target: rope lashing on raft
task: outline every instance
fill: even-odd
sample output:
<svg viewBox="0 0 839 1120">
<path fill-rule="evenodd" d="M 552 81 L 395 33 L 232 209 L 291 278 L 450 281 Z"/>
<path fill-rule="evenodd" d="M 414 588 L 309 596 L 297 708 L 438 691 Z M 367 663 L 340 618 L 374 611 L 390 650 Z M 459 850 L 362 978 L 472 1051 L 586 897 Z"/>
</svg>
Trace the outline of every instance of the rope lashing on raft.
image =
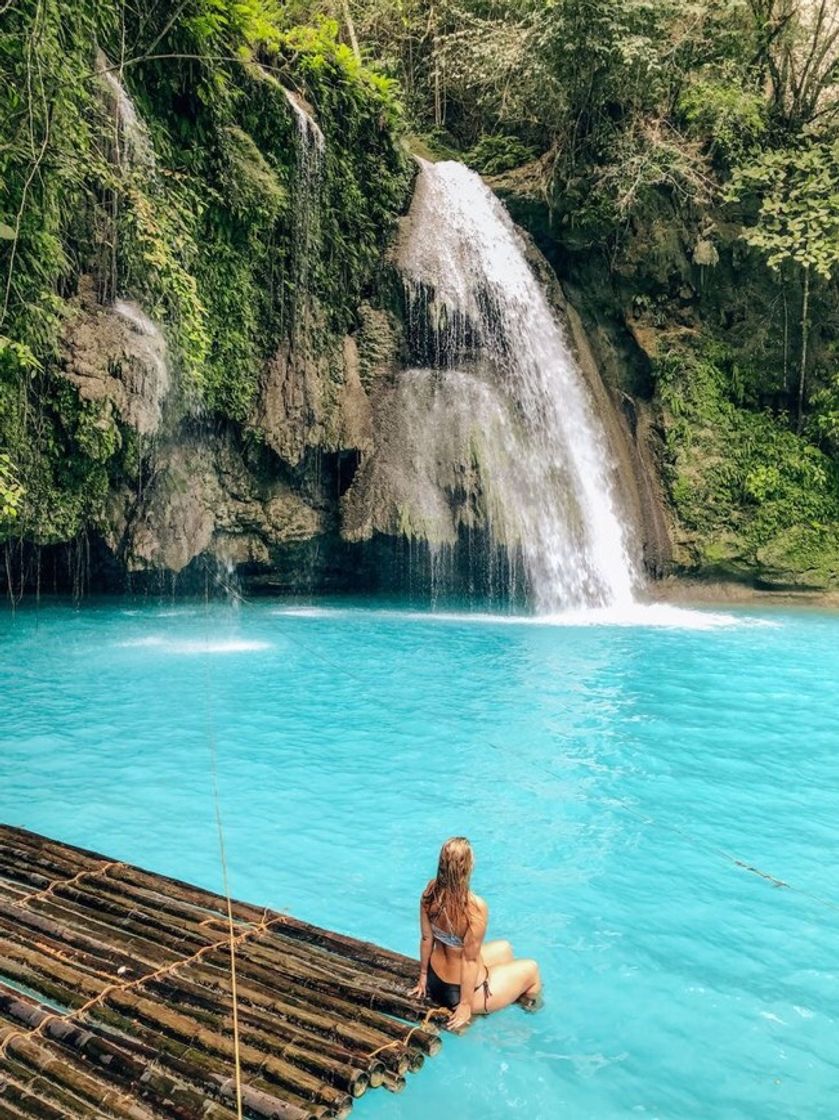
<svg viewBox="0 0 839 1120">
<path fill-rule="evenodd" d="M 190 956 L 176 960 L 140 977 L 107 985 L 103 990 L 79 1007 L 60 1013 L 48 1013 L 37 1026 L 26 1031 L 14 1030 L 0 1039 L 0 1057 L 6 1057 L 8 1044 L 16 1039 L 25 1039 L 42 1035 L 45 1028 L 53 1021 L 72 1022 L 76 1016 L 82 1016 L 114 993 L 127 991 L 171 974 L 176 970 L 194 963 L 210 953 L 219 949 L 223 942 L 214 942 L 202 947 Z M 260 922 L 250 926 L 234 938 L 235 945 L 239 945 L 251 937 L 259 936 L 278 923 L 285 921 L 285 915 L 277 914 L 269 920 L 267 908 Z"/>
<path fill-rule="evenodd" d="M 123 861 L 109 861 L 95 868 L 84 870 L 69 878 L 62 878 L 51 881 L 46 887 L 13 900 L 11 905 L 24 906 L 36 899 L 49 897 L 58 886 L 66 887 L 71 886 L 86 878 L 94 877 L 105 874 L 114 868 L 125 866 Z"/>
<path fill-rule="evenodd" d="M 422 1020 L 409 1030 L 404 1039 L 395 1039 L 375 1049 L 366 1056 L 367 1060 L 372 1060 L 381 1053 L 399 1047 L 407 1047 L 414 1033 L 427 1027 L 435 1017 L 449 1017 L 452 1013 L 450 1009 L 439 1007 L 435 1007 L 428 1010 Z"/>
</svg>

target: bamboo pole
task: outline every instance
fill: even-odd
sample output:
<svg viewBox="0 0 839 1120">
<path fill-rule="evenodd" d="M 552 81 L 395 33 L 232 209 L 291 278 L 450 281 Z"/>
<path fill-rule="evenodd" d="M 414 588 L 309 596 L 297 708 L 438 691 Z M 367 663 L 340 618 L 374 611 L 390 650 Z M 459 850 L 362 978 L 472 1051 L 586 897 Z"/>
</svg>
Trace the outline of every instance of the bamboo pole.
<svg viewBox="0 0 839 1120">
<path fill-rule="evenodd" d="M 80 847 L 53 840 L 41 834 L 19 827 L 3 824 L 0 828 L 0 846 L 19 846 L 31 851 L 51 854 L 56 858 L 90 864 L 108 860 L 106 856 Z"/>
<path fill-rule="evenodd" d="M 244 1037 L 247 1032 L 258 1032 L 263 1039 L 281 1039 L 283 1044 L 280 1050 L 283 1055 L 296 1062 L 295 1054 L 300 1053 L 300 1060 L 305 1068 L 320 1068 L 321 1059 L 328 1059 L 332 1069 L 343 1067 L 351 1070 L 361 1065 L 371 1086 L 381 1083 L 380 1073 L 384 1072 L 384 1064 L 368 1056 L 368 1048 L 349 1049 L 338 1045 L 329 1039 L 291 1025 L 278 1017 L 241 1003 L 239 1011 Z M 209 990 L 178 975 L 153 982 L 148 989 L 176 1002 L 182 1007 L 185 1003 L 221 1016 L 226 1023 L 227 1005 L 214 998 L 216 990 Z"/>
<path fill-rule="evenodd" d="M 36 1120 L 70 1120 L 73 1114 L 57 1108 L 51 1103 L 43 1100 L 27 1086 L 15 1080 L 7 1073 L 0 1071 L 0 1116 L 2 1116 L 8 1102 L 15 1111 L 8 1114 L 15 1116 L 19 1115 Z"/>
<path fill-rule="evenodd" d="M 105 1101 L 99 1109 L 88 1100 L 79 1097 L 58 1079 L 44 1076 L 26 1065 L 7 1056 L 4 1062 L 5 1073 L 10 1076 L 38 1102 L 56 1110 L 64 1117 L 73 1117 L 73 1120 L 102 1120 L 106 1117 L 110 1120 L 129 1120 L 128 1113 L 111 1111 Z M 139 1114 L 130 1120 L 157 1120 L 147 1113 Z"/>
<path fill-rule="evenodd" d="M 53 923 L 59 929 L 67 930 L 73 936 L 84 936 L 128 955 L 135 955 L 140 962 L 157 967 L 184 959 L 183 946 L 179 948 L 161 944 L 148 936 L 126 928 L 122 925 L 112 925 L 94 913 L 76 910 L 70 904 L 51 898 L 20 909 L 19 913 L 39 916 Z"/>
<path fill-rule="evenodd" d="M 225 1069 L 219 1067 L 219 1059 L 230 1061 L 232 1057 L 232 1041 L 177 1012 L 131 992 L 113 992 L 85 1013 L 85 1018 L 94 1020 L 90 1031 L 95 1031 L 95 1023 L 100 1021 L 142 1043 L 155 1055 L 170 1054 L 179 1061 L 186 1055 L 211 1078 L 216 1090 L 231 1080 Z M 242 1051 L 244 1065 L 266 1077 L 274 1084 L 289 1089 L 303 1105 L 320 1102 L 335 1110 L 344 1110 L 350 1095 L 323 1083 L 284 1060 L 249 1047 Z M 44 980 L 44 975 L 35 975 L 25 979 L 17 975 L 12 978 L 43 987 L 50 986 L 52 998 L 60 998 L 67 1007 L 78 1001 L 77 989 L 84 988 L 84 978 L 69 978 L 70 987 L 63 987 L 57 979 Z M 51 1034 L 62 1020 L 51 1019 L 43 1031 Z M 37 953 L 27 953 L 28 960 L 37 960 Z M 289 1120 L 300 1120 L 300 1116 L 289 1113 Z"/>
<path fill-rule="evenodd" d="M 361 1097 L 370 1084 L 367 1071 L 352 1063 L 352 1056 L 328 1054 L 322 1049 L 313 1049 L 306 1039 L 285 1035 L 271 1026 L 266 1030 L 263 1024 L 255 1024 L 241 1016 L 239 1038 L 265 1054 L 272 1055 L 337 1087 L 354 1097 Z M 158 983 L 158 990 L 181 1009 L 183 1014 L 215 1033 L 226 1036 L 233 1030 L 229 1004 L 220 1004 L 217 1000 L 203 998 L 183 982 L 173 983 L 167 979 Z"/>
<path fill-rule="evenodd" d="M 277 957 L 269 969 L 248 960 L 247 945 L 243 945 L 240 959 L 249 974 L 267 980 L 273 974 L 303 981 L 308 988 L 334 994 L 351 1002 L 357 1002 L 382 1013 L 416 1021 L 424 1017 L 425 1007 L 412 999 L 376 988 L 362 973 L 357 973 L 354 979 L 337 977 L 326 967 L 319 963 L 315 963 L 289 956 Z"/>
<path fill-rule="evenodd" d="M 338 1018 L 362 1023 L 388 1035 L 391 1040 L 402 1040 L 410 1032 L 408 1027 L 383 1014 L 369 1003 L 356 1002 L 352 997 L 360 995 L 368 1002 L 370 997 L 367 991 L 360 993 L 354 988 L 349 994 L 338 985 L 323 981 L 322 975 L 317 975 L 318 985 L 313 984 L 309 973 L 304 970 L 285 967 L 287 962 L 278 962 L 270 969 L 255 966 L 247 961 L 241 961 L 243 978 L 250 984 L 256 984 L 273 999 L 287 1000 L 294 995 L 296 1003 L 329 1010 Z M 439 1051 L 441 1044 L 437 1030 L 429 1024 L 411 1030 L 412 1042 L 430 1056 Z M 201 967 L 207 969 L 207 957 Z M 413 1013 L 410 1018 L 420 1018 Z"/>
<path fill-rule="evenodd" d="M 222 943 L 226 936 L 217 930 L 178 919 L 167 920 L 156 915 L 151 909 L 143 911 L 131 898 L 118 898 L 80 882 L 76 885 L 57 885 L 52 892 L 52 897 L 72 904 L 79 910 L 87 910 L 100 916 L 100 920 L 106 916 L 113 921 L 118 921 L 123 928 L 138 932 L 143 936 L 178 949 L 191 946 L 196 949 L 206 944 Z M 180 935 L 176 937 L 169 932 L 174 929 Z"/>
<path fill-rule="evenodd" d="M 283 919 L 277 926 L 277 931 L 286 936 L 293 937 L 329 948 L 336 952 L 343 952 L 352 959 L 372 965 L 379 963 L 414 983 L 418 972 L 418 962 L 411 958 L 368 942 L 359 940 L 318 927 L 283 914 Z"/>
<path fill-rule="evenodd" d="M 377 1025 L 371 1026 L 364 1016 L 362 1010 L 349 1005 L 335 1005 L 326 1000 L 310 999 L 306 990 L 289 984 L 280 989 L 269 989 L 250 980 L 244 982 L 240 980 L 238 984 L 239 997 L 246 1007 L 254 1007 L 292 1026 L 324 1039 L 328 1039 L 355 1052 L 367 1054 L 394 1041 L 400 1042 L 406 1032 L 405 1025 L 375 1017 Z M 190 967 L 190 978 L 203 987 L 213 989 L 229 984 L 229 979 L 221 970 L 205 964 Z M 407 1072 L 409 1058 L 402 1052 L 393 1049 L 382 1053 L 381 1058 L 387 1067 L 401 1073 Z M 353 1018 L 353 1013 L 362 1012 Z"/>
<path fill-rule="evenodd" d="M 7 1096 L 4 1100 L 4 1082 L 2 1073 L 0 1071 L 0 1117 L 4 1120 L 31 1120 L 31 1114 L 22 1112 L 11 1104 Z"/>
<path fill-rule="evenodd" d="M 48 880 L 53 880 L 71 877 L 83 872 L 93 871 L 111 862 L 106 860 L 96 861 L 79 861 L 63 853 L 55 855 L 14 841 L 6 842 L 0 832 L 0 870 L 7 868 L 24 868 L 31 872 L 40 874 Z"/>
<path fill-rule="evenodd" d="M 417 963 L 414 959 L 381 947 L 315 926 L 295 918 L 268 910 L 268 918 L 278 917 L 277 931 L 284 935 L 317 944 L 372 966 L 379 964 L 413 982 L 416 977 Z M 165 876 L 152 874 L 126 864 L 121 864 L 113 870 L 113 880 L 149 888 L 160 895 L 161 888 L 168 888 L 165 897 L 185 901 L 209 913 L 214 911 L 222 919 L 226 911 L 226 900 L 220 895 Z M 6 828 L 0 832 L 7 831 L 20 835 L 22 841 L 33 843 L 35 849 L 45 848 L 57 856 L 67 852 L 88 857 L 92 864 L 107 863 L 106 857 L 69 846 L 60 845 L 24 831 Z M 233 900 L 234 916 L 246 922 L 260 922 L 267 911 Z"/>
<path fill-rule="evenodd" d="M 366 1068 L 370 1058 L 365 1054 L 360 1068 L 352 1063 L 352 1056 L 323 1053 L 325 1045 L 315 1049 L 307 1037 L 286 1033 L 281 1049 L 275 1047 L 272 1036 L 264 1023 L 256 1024 L 245 1024 L 242 1036 L 262 1049 L 326 1080 L 353 1096 L 359 1096 L 366 1090 L 370 1079 Z M 68 950 L 49 939 L 41 938 L 37 944 L 38 956 L 34 955 L 31 948 L 17 942 L 17 952 L 10 951 L 10 955 L 42 977 L 51 975 L 50 960 L 55 962 L 58 971 L 52 971 L 52 978 L 58 977 L 89 1000 L 109 983 L 118 982 L 117 975 L 101 972 L 99 958 L 92 959 L 82 950 Z M 155 981 L 156 987 L 167 997 L 179 1003 L 186 996 L 191 1004 L 190 1017 L 216 1030 L 228 1027 L 228 1005 L 219 1001 L 220 987 L 209 993 L 181 978 L 166 976 Z M 122 993 L 106 997 L 106 1002 L 113 1003 Z M 96 981 L 101 981 L 99 988 L 95 986 Z"/>
<path fill-rule="evenodd" d="M 124 1092 L 76 1067 L 68 1056 L 25 1038 L 19 1038 L 10 1043 L 5 1062 L 11 1073 L 26 1084 L 37 1086 L 39 1094 L 70 1110 L 70 1114 L 81 1120 L 88 1118 L 95 1120 L 105 1114 L 118 1120 L 157 1120 L 155 1114 L 125 1096 Z M 171 1113 L 172 1120 L 201 1120 L 201 1114 L 193 1111 L 187 1113 L 178 1110 L 174 1101 Z"/>
<path fill-rule="evenodd" d="M 347 999 L 334 991 L 314 989 L 294 976 L 277 977 L 278 969 L 253 971 L 248 968 L 248 984 L 272 1001 L 288 1003 L 320 1013 L 326 1013 L 332 1017 L 333 1029 L 339 1028 L 342 1022 L 353 1022 L 375 1031 L 380 1038 L 383 1033 L 389 1041 L 403 1041 L 410 1032 L 412 1044 L 428 1055 L 436 1054 L 441 1046 L 438 1029 L 431 1024 L 412 1028 L 367 1006 Z M 207 954 L 196 975 L 207 976 L 213 954 Z M 220 970 L 216 967 L 213 973 L 217 979 Z"/>
<path fill-rule="evenodd" d="M 173 916 L 169 922 L 161 922 L 151 915 L 139 912 L 134 899 L 122 899 L 112 893 L 110 898 L 103 900 L 100 891 L 93 892 L 84 886 L 56 887 L 53 895 L 81 910 L 96 909 L 98 917 L 106 917 L 133 932 L 139 930 L 147 939 L 153 935 L 170 949 L 199 948 L 208 943 L 226 944 L 223 930 L 198 925 L 193 921 Z M 369 994 L 370 976 L 360 972 L 355 964 L 344 959 L 338 959 L 313 944 L 307 954 L 305 946 L 284 939 L 276 939 L 276 944 L 265 946 L 248 945 L 243 952 L 267 959 L 268 965 L 273 964 L 274 953 L 279 949 L 303 961 L 310 959 L 320 963 L 325 972 L 353 986 L 360 985 L 363 991 Z M 424 1007 L 416 1001 L 411 1001 L 403 994 L 394 990 L 397 986 L 391 973 L 381 975 L 389 990 L 386 994 L 380 991 L 375 995 L 381 1011 L 416 1019 L 421 1017 Z M 178 932 L 174 936 L 169 932 L 173 928 Z"/>
<path fill-rule="evenodd" d="M 0 953 L 7 961 L 6 969 L 13 979 L 45 992 L 49 997 L 67 1007 L 76 1010 L 84 1003 L 98 995 L 105 985 L 68 962 L 56 962 L 46 954 L 31 947 L 0 941 Z M 309 1070 L 316 1069 L 333 1083 L 354 1095 L 360 1095 L 369 1081 L 369 1073 L 362 1067 L 370 1065 L 371 1042 L 378 1046 L 389 1044 L 389 1038 L 370 1034 L 355 1050 L 363 1055 L 360 1070 L 345 1060 L 330 1061 L 330 1055 L 321 1056 L 306 1036 L 294 1038 L 293 1048 L 284 1054 L 284 1045 L 278 1056 Z M 112 993 L 103 1000 L 103 1004 L 135 1017 L 140 1008 L 155 1006 L 131 991 Z M 185 980 L 170 985 L 168 993 L 180 1001 L 186 987 Z M 193 1018 L 178 1037 L 189 1040 L 197 1023 Z M 272 1049 L 269 1035 L 263 1031 L 256 1040 L 266 1049 Z M 387 1054 L 382 1064 L 395 1064 L 395 1072 L 404 1072 L 407 1063 L 389 1063 Z M 91 1009 L 90 1013 L 97 1017 L 106 1012 L 104 1007 Z M 219 1016 L 225 1026 L 227 1009 L 223 1006 Z M 377 1084 L 379 1079 L 378 1064 L 372 1067 Z M 159 1017 L 151 1016 L 151 1024 L 160 1027 Z M 216 992 L 223 992 L 223 986 L 217 985 Z M 189 988 L 194 997 L 195 985 Z"/>
<path fill-rule="evenodd" d="M 234 1120 L 233 1113 L 209 1100 L 207 1094 L 182 1080 L 165 1076 L 153 1064 L 156 1054 L 148 1049 L 139 1060 L 120 1047 L 113 1038 L 104 1038 L 90 1029 L 64 1019 L 52 1017 L 47 1009 L 30 998 L 0 985 L 0 1020 L 16 1028 L 40 1029 L 42 1043 L 35 1040 L 35 1036 L 21 1036 L 6 1043 L 8 1051 L 38 1054 L 38 1048 L 49 1043 L 64 1056 L 65 1061 L 83 1063 L 85 1072 L 89 1075 L 100 1069 L 111 1080 L 129 1089 L 139 1088 L 139 1093 L 169 1113 L 173 1120 L 201 1120 L 212 1117 L 216 1120 Z"/>
<path fill-rule="evenodd" d="M 54 840 L 29 830 L 9 825 L 1 825 L 0 830 L 0 847 L 18 846 L 36 854 L 41 853 L 49 855 L 58 860 L 70 861 L 91 865 L 101 862 L 109 862 L 107 857 L 99 853 Z"/>
<path fill-rule="evenodd" d="M 396 974 L 381 968 L 364 964 L 353 959 L 322 948 L 318 945 L 286 937 L 275 929 L 271 929 L 247 945 L 247 955 L 252 959 L 271 965 L 276 957 L 289 956 L 320 963 L 323 967 L 348 976 L 362 976 L 388 988 L 392 993 L 405 996 L 407 992 L 407 982 Z"/>
<path fill-rule="evenodd" d="M 160 966 L 161 959 L 151 962 L 144 958 L 124 951 L 117 943 L 109 944 L 90 936 L 89 931 L 77 930 L 67 923 L 61 924 L 44 913 L 13 906 L 0 898 L 0 927 L 10 936 L 33 938 L 46 938 L 52 943 L 62 946 L 65 951 L 71 953 L 78 950 L 100 961 L 103 967 L 110 967 L 113 972 L 123 969 L 127 974 L 136 976 Z"/>
<path fill-rule="evenodd" d="M 45 929 L 34 929 L 30 926 L 12 921 L 0 912 L 0 936 L 24 945 L 34 943 L 44 953 L 59 960 L 67 960 L 104 979 L 119 980 L 118 969 L 123 969 L 123 974 L 139 974 L 135 971 L 137 962 L 128 965 L 123 958 L 110 959 L 102 952 L 92 953 L 84 949 L 68 944 L 52 934 L 59 932 Z"/>
<path fill-rule="evenodd" d="M 148 1025 L 159 1035 L 162 1046 L 169 1039 L 201 1048 L 206 1054 L 229 1061 L 233 1059 L 233 1044 L 231 1039 L 182 1012 L 166 1007 L 162 1008 L 152 1000 L 133 992 L 115 991 L 106 997 L 106 1004 L 120 1012 Z M 239 1046 L 242 1069 L 260 1074 L 265 1079 L 280 1086 L 285 1086 L 309 1100 L 331 1105 L 346 1098 L 347 1092 L 328 1084 L 275 1054 L 260 1049 L 249 1042 Z M 366 1078 L 359 1094 L 367 1088 Z"/>
<path fill-rule="evenodd" d="M 384 1085 L 386 1089 L 394 1093 L 402 1092 L 406 1086 L 406 1081 L 404 1077 L 388 1074 L 385 1079 Z"/>
<path fill-rule="evenodd" d="M 137 990 L 119 989 L 110 990 L 75 966 L 56 961 L 35 949 L 0 939 L 0 959 L 4 960 L 4 971 L 14 980 L 28 985 L 76 1011 L 98 996 L 101 1001 L 88 1009 L 87 1014 L 96 1020 L 104 1009 L 111 1008 L 130 1020 L 142 1023 L 154 1031 L 161 1046 L 174 1039 L 185 1046 L 198 1045 L 210 1056 L 227 1061 L 233 1058 L 233 1041 L 215 1029 L 209 1028 L 193 1017 L 157 1003 Z M 365 1072 L 360 1070 L 339 1087 L 324 1082 L 276 1053 L 268 1052 L 251 1045 L 240 1047 L 243 1068 L 256 1071 L 272 1082 L 287 1087 L 306 1099 L 330 1105 L 343 1102 L 350 1092 L 359 1095 L 365 1091 L 369 1082 Z M 334 1071 L 334 1079 L 340 1081 L 339 1071 Z"/>
<path fill-rule="evenodd" d="M 67 1010 L 62 1017 L 0 984 L 0 1031 L 15 1075 L 0 1087 L 0 1115 L 49 1118 L 63 1095 L 106 1110 L 112 1098 L 118 1119 L 164 1115 L 170 1120 L 232 1120 L 236 1085 L 231 1075 L 232 1051 L 227 901 L 223 896 L 15 828 L 0 825 L 0 975 L 29 986 Z M 272 911 L 233 901 L 232 907 L 238 980 L 237 1002 L 246 1111 L 261 1120 L 327 1120 L 348 1114 L 354 1097 L 379 1084 L 400 1092 L 406 1071 L 418 1069 L 440 1046 L 439 1031 L 425 1021 L 429 1005 L 406 994 L 418 974 L 416 960 Z M 62 1063 L 50 1086 L 42 1084 L 52 1063 Z M 15 1031 L 14 1022 L 39 1028 L 36 1036 Z M 133 1100 L 140 1112 L 121 1111 Z M 160 1112 L 160 1100 L 171 1101 L 168 1112 Z"/>
<path fill-rule="evenodd" d="M 151 890 L 128 883 L 119 877 L 120 867 L 114 867 L 108 872 L 95 879 L 87 879 L 80 882 L 84 889 L 93 889 L 108 897 L 113 896 L 115 901 L 129 899 L 133 907 L 146 914 L 153 915 L 164 913 L 171 918 L 179 920 L 185 928 L 200 928 L 207 919 L 216 918 L 226 926 L 223 932 L 227 933 L 227 916 L 166 895 L 157 890 Z M 236 919 L 235 921 L 243 927 L 254 923 Z"/>
</svg>

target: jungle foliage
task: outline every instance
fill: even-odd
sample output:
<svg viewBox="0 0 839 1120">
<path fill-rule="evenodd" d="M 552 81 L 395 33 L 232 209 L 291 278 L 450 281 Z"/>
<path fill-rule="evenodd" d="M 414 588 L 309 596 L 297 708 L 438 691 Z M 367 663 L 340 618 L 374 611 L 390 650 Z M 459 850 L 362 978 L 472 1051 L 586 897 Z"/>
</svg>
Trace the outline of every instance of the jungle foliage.
<svg viewBox="0 0 839 1120">
<path fill-rule="evenodd" d="M 165 332 L 183 411 L 247 424 L 263 362 L 300 326 L 299 272 L 301 207 L 313 213 L 305 234 L 307 306 L 320 331 L 346 331 L 404 200 L 409 175 L 398 137 L 402 113 L 395 81 L 361 64 L 328 19 L 297 27 L 274 0 L 182 0 L 176 4 L 86 0 L 14 0 L 4 5 L 0 33 L 0 511 L 0 528 L 43 543 L 70 539 L 97 515 L 115 481 L 135 478 L 140 460 L 136 440 L 102 402 L 83 402 L 61 374 L 64 332 L 78 311 L 78 278 L 91 277 L 100 306 L 125 297 L 137 301 Z M 287 89 L 305 97 L 329 138 L 312 200 L 297 197 L 302 146 Z"/>
<path fill-rule="evenodd" d="M 767 457 L 792 438 L 806 463 L 811 451 L 834 459 L 839 448 L 839 9 L 833 0 L 432 0 L 350 0 L 356 38 L 401 81 L 415 127 L 444 151 L 457 152 L 483 174 L 496 174 L 535 155 L 528 176 L 508 181 L 513 195 L 525 185 L 547 214 L 535 230 L 566 278 L 584 292 L 601 261 L 595 296 L 602 309 L 604 288 L 612 287 L 613 314 L 654 330 L 685 325 L 702 346 L 736 353 L 736 360 L 716 364 L 714 379 L 701 379 L 710 405 L 722 396 L 741 414 L 756 413 L 749 443 L 764 439 Z M 730 522 L 740 522 L 750 502 L 744 477 L 740 488 L 723 489 Z M 737 426 L 727 425 L 732 440 L 716 449 L 731 465 L 740 462 Z M 688 389 L 697 368 L 693 346 L 684 347 L 682 383 Z M 678 347 L 670 349 L 671 381 L 656 385 L 659 406 L 673 389 Z M 683 490 L 671 494 L 678 517 L 685 509 Z M 792 525 L 801 506 L 792 501 L 784 507 Z M 308 9 L 338 11 L 341 6 L 327 0 Z M 681 423 L 677 438 L 688 439 L 691 426 Z M 662 368 L 652 361 L 654 385 Z M 839 501 L 830 516 L 839 522 Z"/>
<path fill-rule="evenodd" d="M 670 464 L 666 473 L 675 515 L 688 533 L 746 532 L 748 548 L 768 541 L 753 506 L 767 503 L 795 529 L 799 501 L 778 502 L 773 487 L 757 483 L 740 452 L 741 419 L 767 464 L 780 446 L 802 460 L 835 463 L 839 450 L 839 10 L 833 0 L 203 0 L 111 0 L 10 0 L 0 26 L 0 408 L 0 532 L 66 540 L 92 519 L 117 479 L 135 479 L 143 449 L 103 406 L 81 400 L 59 373 L 65 324 L 75 314 L 78 277 L 93 276 L 101 304 L 130 295 L 163 327 L 176 366 L 183 408 L 247 426 L 260 369 L 277 345 L 301 328 L 341 332 L 351 324 L 406 191 L 409 173 L 397 139 L 404 128 L 420 136 L 423 149 L 456 155 L 502 186 L 524 171 L 540 242 L 563 275 L 623 334 L 670 333 L 666 366 L 651 352 L 650 381 Z M 716 454 L 739 472 L 736 487 L 710 477 L 716 521 L 701 520 L 676 466 L 706 411 L 732 408 L 737 422 L 718 423 Z M 307 97 L 329 140 L 316 197 L 301 220 L 295 123 L 283 87 Z M 835 490 L 828 485 L 809 524 L 839 523 Z M 308 225 L 304 283 L 300 270 L 300 220 Z M 126 121 L 118 89 L 129 95 L 138 119 Z"/>
</svg>

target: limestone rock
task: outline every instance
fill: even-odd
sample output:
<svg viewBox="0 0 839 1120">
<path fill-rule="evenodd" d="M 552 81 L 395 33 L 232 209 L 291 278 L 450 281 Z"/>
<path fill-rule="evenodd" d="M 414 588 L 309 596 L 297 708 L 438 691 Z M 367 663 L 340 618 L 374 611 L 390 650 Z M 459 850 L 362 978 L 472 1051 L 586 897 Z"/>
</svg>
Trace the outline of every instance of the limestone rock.
<svg viewBox="0 0 839 1120">
<path fill-rule="evenodd" d="M 309 504 L 285 482 L 268 478 L 245 459 L 241 448 L 230 435 L 209 430 L 171 440 L 158 449 L 152 481 L 139 496 L 124 490 L 115 495 L 107 511 L 105 539 L 114 552 L 123 554 L 128 571 L 163 570 L 178 574 L 198 557 L 206 556 L 229 568 L 243 564 L 270 567 L 273 548 L 294 542 L 307 541 L 324 531 L 323 513 Z"/>
<path fill-rule="evenodd" d="M 402 342 L 402 328 L 395 315 L 390 311 L 372 306 L 364 302 L 359 310 L 361 323 L 357 338 L 360 380 L 366 391 L 371 393 L 381 381 L 390 379 L 399 367 Z"/>
<path fill-rule="evenodd" d="M 82 399 L 97 402 L 109 401 L 118 412 L 122 422 L 143 436 L 154 435 L 160 428 L 163 404 L 170 389 L 170 376 L 165 339 L 158 328 L 136 303 L 121 300 L 106 306 L 96 303 L 91 282 L 87 280 L 80 288 L 77 314 L 67 324 L 62 342 L 63 356 L 63 375 L 76 386 Z"/>
<path fill-rule="evenodd" d="M 215 508 L 219 505 L 220 489 L 208 449 L 200 446 L 186 444 L 170 446 L 151 486 L 146 492 L 139 515 L 131 528 L 128 550 L 128 569 L 134 571 L 153 567 L 179 573 L 189 562 L 208 548 L 216 525 Z"/>
<path fill-rule="evenodd" d="M 373 446 L 373 424 L 371 404 L 360 378 L 360 367 L 358 347 L 354 337 L 347 335 L 343 341 L 344 384 L 341 393 L 340 416 L 340 428 L 338 438 L 338 449 L 343 450 L 355 449 L 368 452 Z"/>
<path fill-rule="evenodd" d="M 311 539 L 321 531 L 322 525 L 320 515 L 289 488 L 283 488 L 277 490 L 265 503 L 263 508 L 264 518 L 262 529 L 264 536 L 272 543 L 277 544 Z"/>
<path fill-rule="evenodd" d="M 255 423 L 271 448 L 289 464 L 296 465 L 301 461 L 307 446 L 316 441 L 315 433 L 320 417 L 320 379 L 322 371 L 317 360 L 293 350 L 289 343 L 284 343 L 267 363 Z"/>
</svg>

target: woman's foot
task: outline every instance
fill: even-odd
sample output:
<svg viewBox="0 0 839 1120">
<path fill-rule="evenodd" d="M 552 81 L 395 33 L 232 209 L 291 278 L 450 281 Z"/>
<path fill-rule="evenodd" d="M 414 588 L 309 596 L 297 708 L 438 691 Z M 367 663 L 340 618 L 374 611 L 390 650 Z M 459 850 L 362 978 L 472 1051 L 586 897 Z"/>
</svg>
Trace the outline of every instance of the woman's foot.
<svg viewBox="0 0 839 1120">
<path fill-rule="evenodd" d="M 517 1001 L 524 1011 L 532 1013 L 541 1009 L 544 1005 L 544 1000 L 541 992 L 534 995 L 523 994 Z"/>
</svg>

